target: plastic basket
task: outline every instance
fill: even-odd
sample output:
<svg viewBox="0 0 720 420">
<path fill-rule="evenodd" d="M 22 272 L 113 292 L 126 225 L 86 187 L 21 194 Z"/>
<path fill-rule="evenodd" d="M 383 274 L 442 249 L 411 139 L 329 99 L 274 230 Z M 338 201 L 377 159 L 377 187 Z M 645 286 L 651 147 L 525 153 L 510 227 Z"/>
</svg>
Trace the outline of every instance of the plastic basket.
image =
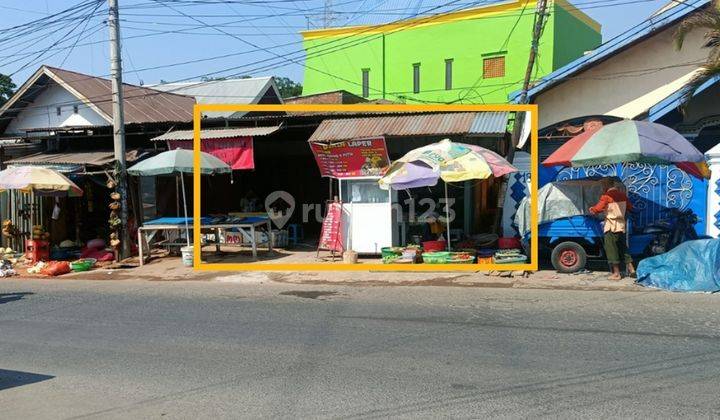
<svg viewBox="0 0 720 420">
<path fill-rule="evenodd" d="M 423 263 L 428 264 L 445 264 L 450 257 L 450 252 L 426 252 L 422 254 Z"/>
</svg>

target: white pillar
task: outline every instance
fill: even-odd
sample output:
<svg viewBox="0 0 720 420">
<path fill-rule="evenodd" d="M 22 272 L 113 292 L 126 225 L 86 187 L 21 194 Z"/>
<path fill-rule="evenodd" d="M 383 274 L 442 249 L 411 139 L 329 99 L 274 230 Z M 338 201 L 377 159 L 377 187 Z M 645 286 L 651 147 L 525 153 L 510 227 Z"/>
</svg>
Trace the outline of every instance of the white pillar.
<svg viewBox="0 0 720 420">
<path fill-rule="evenodd" d="M 708 184 L 706 215 L 706 234 L 712 237 L 716 238 L 720 237 L 720 229 L 717 225 L 720 220 L 720 144 L 705 153 L 708 160 L 708 165 L 711 171 L 711 177 Z"/>
</svg>

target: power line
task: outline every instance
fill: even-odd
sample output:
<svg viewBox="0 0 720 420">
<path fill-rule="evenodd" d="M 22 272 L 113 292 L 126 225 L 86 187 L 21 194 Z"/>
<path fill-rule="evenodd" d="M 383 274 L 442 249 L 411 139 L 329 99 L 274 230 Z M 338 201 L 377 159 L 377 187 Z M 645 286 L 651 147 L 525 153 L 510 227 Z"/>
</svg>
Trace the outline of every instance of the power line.
<svg viewBox="0 0 720 420">
<path fill-rule="evenodd" d="M 516 83 L 517 82 L 514 82 L 505 84 L 506 85 L 511 85 Z M 222 72 L 225 70 L 221 70 L 217 72 L 212 72 L 215 73 Z M 186 78 L 188 79 L 180 79 L 180 81 L 184 80 L 188 80 L 191 78 Z M 199 60 L 197 60 L 192 60 L 189 62 L 195 62 Z M 155 66 L 158 67 L 164 67 L 162 66 Z M 201 84 L 203 82 L 201 82 L 197 84 Z M 203 60 L 202 58 L 201 60 Z M 246 64 L 245 66 L 247 66 Z"/>
</svg>

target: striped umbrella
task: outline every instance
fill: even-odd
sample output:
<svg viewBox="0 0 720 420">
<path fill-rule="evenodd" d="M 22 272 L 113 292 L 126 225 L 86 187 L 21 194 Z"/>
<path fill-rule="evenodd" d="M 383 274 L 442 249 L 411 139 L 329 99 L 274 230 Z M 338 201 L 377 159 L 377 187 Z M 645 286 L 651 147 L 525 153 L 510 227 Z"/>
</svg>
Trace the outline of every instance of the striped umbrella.
<svg viewBox="0 0 720 420">
<path fill-rule="evenodd" d="M 703 154 L 681 135 L 670 128 L 659 124 L 645 121 L 625 120 L 606 125 L 596 130 L 583 132 L 567 141 L 542 163 L 546 166 L 584 167 L 588 166 L 629 162 L 636 162 L 656 164 L 675 164 L 682 169 L 699 177 L 709 177 L 709 172 Z"/>
</svg>

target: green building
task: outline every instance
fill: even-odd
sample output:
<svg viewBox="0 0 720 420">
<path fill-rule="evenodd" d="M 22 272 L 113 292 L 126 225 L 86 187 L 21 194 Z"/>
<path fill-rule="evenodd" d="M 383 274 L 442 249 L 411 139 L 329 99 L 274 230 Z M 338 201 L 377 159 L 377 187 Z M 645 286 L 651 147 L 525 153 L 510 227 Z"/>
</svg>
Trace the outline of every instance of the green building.
<svg viewBox="0 0 720 420">
<path fill-rule="evenodd" d="M 486 6 L 409 19 L 385 24 L 331 28 L 302 32 L 306 61 L 303 96 L 341 89 L 369 99 L 385 99 L 398 102 L 417 103 L 506 103 L 508 94 L 520 88 L 526 71 L 536 8 L 535 0 L 520 0 L 490 4 Z M 600 24 L 564 0 L 548 0 L 548 17 L 542 35 L 533 78 L 538 79 L 598 46 L 601 42 Z"/>
</svg>

